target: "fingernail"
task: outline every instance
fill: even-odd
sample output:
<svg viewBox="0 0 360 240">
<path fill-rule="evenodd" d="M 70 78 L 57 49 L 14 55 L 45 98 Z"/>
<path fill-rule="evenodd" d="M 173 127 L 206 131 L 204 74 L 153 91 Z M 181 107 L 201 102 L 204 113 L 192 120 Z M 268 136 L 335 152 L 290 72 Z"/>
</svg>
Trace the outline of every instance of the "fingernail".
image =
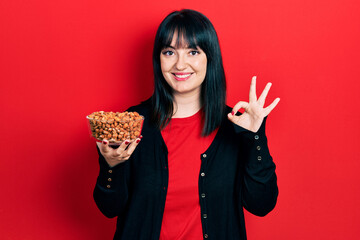
<svg viewBox="0 0 360 240">
<path fill-rule="evenodd" d="M 142 139 L 143 137 L 141 134 L 139 138 Z"/>
<path fill-rule="evenodd" d="M 106 145 L 109 143 L 106 141 L 102 141 L 103 144 Z"/>
<path fill-rule="evenodd" d="M 137 143 L 139 143 L 141 139 L 137 139 L 136 142 Z"/>
<path fill-rule="evenodd" d="M 236 113 L 233 111 L 230 113 L 233 115 Z"/>
<path fill-rule="evenodd" d="M 131 142 L 130 141 L 126 140 L 125 143 L 125 145 L 127 145 Z"/>
</svg>

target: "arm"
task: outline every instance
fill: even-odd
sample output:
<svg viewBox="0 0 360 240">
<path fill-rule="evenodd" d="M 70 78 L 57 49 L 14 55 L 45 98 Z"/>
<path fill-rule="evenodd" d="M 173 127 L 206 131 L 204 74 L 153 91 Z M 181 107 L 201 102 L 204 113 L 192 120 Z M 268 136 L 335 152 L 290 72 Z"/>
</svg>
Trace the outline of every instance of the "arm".
<svg viewBox="0 0 360 240">
<path fill-rule="evenodd" d="M 101 212 L 106 216 L 110 218 L 120 215 L 125 207 L 128 199 L 128 190 L 129 174 L 130 170 L 128 161 L 140 141 L 140 137 L 136 141 L 131 143 L 127 140 L 122 143 L 118 148 L 114 149 L 109 146 L 107 141 L 103 141 L 103 143 L 97 143 L 99 158 L 100 171 L 93 194 L 94 199 Z"/>
<path fill-rule="evenodd" d="M 268 107 L 264 108 L 265 100 L 272 83 L 268 83 L 258 99 L 256 95 L 256 77 L 253 77 L 251 82 L 249 96 L 249 102 L 239 101 L 234 107 L 232 112 L 228 114 L 229 120 L 233 122 L 235 131 L 239 136 L 241 144 L 240 145 L 242 156 L 246 160 L 243 160 L 243 172 L 242 201 L 245 208 L 252 213 L 259 216 L 264 216 L 274 208 L 278 195 L 277 180 L 275 172 L 275 165 L 269 152 L 265 130 L 265 124 L 267 115 L 274 109 L 280 100 L 277 97 Z M 241 107 L 244 109 L 244 113 L 240 115 L 235 115 Z"/>
<path fill-rule="evenodd" d="M 239 135 L 241 151 L 243 159 L 243 180 L 241 196 L 242 196 L 242 202 L 245 209 L 258 216 L 264 216 L 274 208 L 276 204 L 278 194 L 277 179 L 275 171 L 275 165 L 269 152 L 266 135 L 265 134 L 265 126 L 266 118 L 262 124 L 258 132 L 254 133 L 236 125 L 235 126 L 235 132 Z"/>
<path fill-rule="evenodd" d="M 111 168 L 103 156 L 98 147 L 100 169 L 95 188 L 93 194 L 94 199 L 100 211 L 107 217 L 111 218 L 120 215 L 126 205 L 128 197 L 128 177 L 129 165 L 127 161 L 119 164 Z"/>
</svg>

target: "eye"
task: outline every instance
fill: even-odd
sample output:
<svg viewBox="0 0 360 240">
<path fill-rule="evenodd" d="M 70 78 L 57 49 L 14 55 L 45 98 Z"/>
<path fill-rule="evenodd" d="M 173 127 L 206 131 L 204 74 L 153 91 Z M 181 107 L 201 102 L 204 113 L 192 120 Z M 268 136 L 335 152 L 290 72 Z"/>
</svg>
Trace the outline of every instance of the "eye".
<svg viewBox="0 0 360 240">
<path fill-rule="evenodd" d="M 174 52 L 170 50 L 166 50 L 162 52 L 163 55 L 170 56 L 174 55 Z"/>
<path fill-rule="evenodd" d="M 191 53 L 189 54 L 194 56 L 199 54 L 201 53 L 197 50 L 192 50 L 189 52 Z"/>
</svg>

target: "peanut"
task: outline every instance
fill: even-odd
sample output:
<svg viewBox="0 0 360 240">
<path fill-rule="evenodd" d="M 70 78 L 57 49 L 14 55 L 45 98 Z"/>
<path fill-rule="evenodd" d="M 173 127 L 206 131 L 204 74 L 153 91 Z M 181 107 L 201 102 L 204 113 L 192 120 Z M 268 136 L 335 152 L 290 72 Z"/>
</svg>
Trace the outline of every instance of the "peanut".
<svg viewBox="0 0 360 240">
<path fill-rule="evenodd" d="M 107 140 L 111 143 L 121 142 L 127 139 L 134 140 L 140 136 L 142 124 L 144 118 L 136 112 L 109 112 L 99 111 L 88 115 L 89 122 L 91 131 L 93 136 L 100 141 Z"/>
</svg>

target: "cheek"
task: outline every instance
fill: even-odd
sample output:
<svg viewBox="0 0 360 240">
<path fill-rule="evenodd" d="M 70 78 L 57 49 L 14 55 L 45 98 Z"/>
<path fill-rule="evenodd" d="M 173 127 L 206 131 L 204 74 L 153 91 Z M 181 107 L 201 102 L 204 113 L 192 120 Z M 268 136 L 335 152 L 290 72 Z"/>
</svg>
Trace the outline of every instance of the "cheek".
<svg viewBox="0 0 360 240">
<path fill-rule="evenodd" d="M 162 58 L 160 58 L 160 66 L 162 71 L 164 71 L 164 68 L 165 64 Z"/>
<path fill-rule="evenodd" d="M 166 72 L 171 70 L 171 62 L 168 60 L 164 60 L 160 59 L 160 65 L 162 72 Z"/>
<path fill-rule="evenodd" d="M 197 70 L 199 72 L 204 72 L 202 73 L 206 74 L 207 67 L 207 63 L 206 59 L 204 60 L 200 60 L 195 63 L 194 66 Z"/>
</svg>

